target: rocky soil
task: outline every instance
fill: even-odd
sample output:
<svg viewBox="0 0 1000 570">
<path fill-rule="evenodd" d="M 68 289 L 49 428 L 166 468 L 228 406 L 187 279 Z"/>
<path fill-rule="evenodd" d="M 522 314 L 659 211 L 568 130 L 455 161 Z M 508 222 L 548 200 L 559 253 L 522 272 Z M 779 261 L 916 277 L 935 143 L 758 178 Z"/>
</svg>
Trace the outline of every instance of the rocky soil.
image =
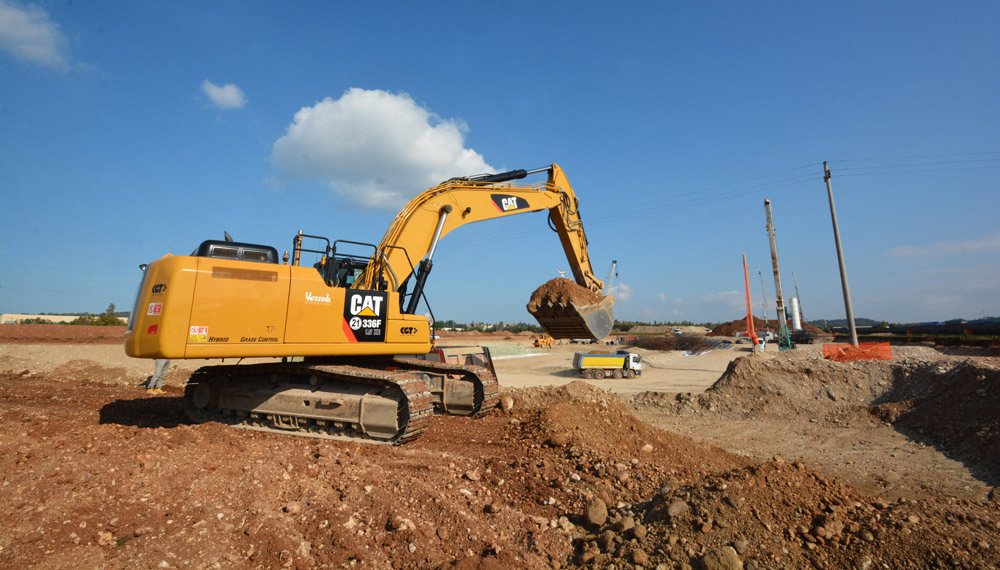
<svg viewBox="0 0 1000 570">
<path fill-rule="evenodd" d="M 0 362 L 0 568 L 604 568 L 995 568 L 1000 566 L 1000 511 L 995 490 L 1000 452 L 997 435 L 1000 381 L 996 359 L 942 356 L 929 350 L 887 363 L 832 363 L 790 351 L 758 359 L 740 357 L 708 392 L 697 394 L 643 394 L 625 401 L 581 381 L 558 387 L 505 390 L 502 408 L 477 421 L 439 416 L 423 438 L 401 447 L 316 440 L 187 423 L 180 404 L 184 370 L 172 371 L 164 396 L 146 396 L 133 373 L 83 358 L 43 372 L 20 368 L 15 349 Z M 824 464 L 767 449 L 761 442 L 711 445 L 661 427 L 671 424 L 719 435 L 719 426 L 765 426 L 772 441 L 814 426 L 862 433 L 856 442 L 885 429 L 928 448 L 946 450 L 975 489 L 935 482 L 925 463 L 926 485 L 879 487 L 842 479 Z M 844 443 L 829 455 L 856 461 L 854 474 L 879 468 L 880 457 Z"/>
<path fill-rule="evenodd" d="M 532 294 L 527 305 L 528 311 L 533 313 L 540 307 L 574 304 L 578 306 L 590 305 L 600 303 L 605 297 L 579 285 L 575 281 L 564 278 L 554 278 L 536 289 Z"/>
</svg>

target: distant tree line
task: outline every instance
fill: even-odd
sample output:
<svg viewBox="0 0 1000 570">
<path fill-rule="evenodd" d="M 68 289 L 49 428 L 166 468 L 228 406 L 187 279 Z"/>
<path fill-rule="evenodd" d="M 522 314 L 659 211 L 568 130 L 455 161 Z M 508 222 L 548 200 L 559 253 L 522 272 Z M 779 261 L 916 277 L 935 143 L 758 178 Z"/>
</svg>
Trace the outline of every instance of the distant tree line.
<svg viewBox="0 0 1000 570">
<path fill-rule="evenodd" d="M 508 323 L 501 321 L 497 323 L 471 322 L 467 324 L 448 319 L 436 321 L 435 326 L 437 330 L 459 330 L 485 332 L 494 331 L 502 331 L 516 333 L 527 331 L 535 333 L 543 333 L 544 329 L 540 325 L 520 322 L 516 323 Z M 619 331 L 627 331 L 636 326 L 702 326 L 709 329 L 714 329 L 717 323 L 694 323 L 690 321 L 668 322 L 655 321 L 651 323 L 642 321 L 623 321 L 615 320 L 613 328 Z"/>
<path fill-rule="evenodd" d="M 984 316 L 984 317 L 972 320 L 958 319 L 952 319 L 940 322 L 900 322 L 894 323 L 883 320 L 877 321 L 873 319 L 863 318 L 855 318 L 855 326 L 860 327 L 887 328 L 896 328 L 912 326 L 926 326 L 941 325 L 964 324 L 979 324 L 1000 323 L 1000 317 Z M 811 321 L 810 324 L 828 330 L 835 328 L 845 328 L 849 325 L 846 319 L 820 319 Z"/>
<path fill-rule="evenodd" d="M 698 323 L 686 320 L 682 321 L 655 321 L 651 322 L 637 321 L 623 321 L 615 320 L 614 324 L 614 328 L 618 330 L 625 331 L 637 326 L 670 326 L 674 327 L 689 326 L 700 326 L 709 329 L 714 329 L 719 323 L 710 322 Z"/>
<path fill-rule="evenodd" d="M 114 304 L 111 302 L 105 312 L 99 315 L 93 315 L 89 313 L 68 313 L 71 315 L 77 315 L 79 317 L 69 322 L 59 323 L 60 324 L 102 326 L 122 326 L 121 318 L 128 318 L 129 312 L 117 312 Z M 40 317 L 24 319 L 19 320 L 17 324 L 54 324 L 51 320 Z M 53 313 L 42 313 L 50 315 Z"/>
<path fill-rule="evenodd" d="M 439 320 L 435 322 L 435 328 L 439 330 L 456 330 L 486 332 L 495 331 L 502 331 L 516 333 L 527 331 L 538 333 L 544 332 L 542 328 L 536 324 L 520 323 L 508 323 L 501 321 L 498 323 L 473 322 L 465 323 L 459 322 L 450 319 L 446 320 Z"/>
</svg>

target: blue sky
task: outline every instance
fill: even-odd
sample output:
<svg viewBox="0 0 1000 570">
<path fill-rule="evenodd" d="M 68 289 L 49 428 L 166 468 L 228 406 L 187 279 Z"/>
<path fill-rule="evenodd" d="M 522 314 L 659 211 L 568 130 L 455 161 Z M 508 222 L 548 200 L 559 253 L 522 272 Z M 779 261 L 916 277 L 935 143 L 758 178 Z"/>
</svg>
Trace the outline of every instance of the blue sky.
<svg viewBox="0 0 1000 570">
<path fill-rule="evenodd" d="M 747 254 L 755 313 L 760 314 L 760 269 L 773 319 L 774 292 L 763 200 L 772 199 L 785 295 L 794 295 L 794 271 L 806 319 L 844 318 L 844 307 L 821 164 L 829 162 L 856 316 L 903 322 L 1000 315 L 1000 200 L 996 180 L 1000 170 L 1000 4 L 993 2 L 694 3 L 514 2 L 494 6 L 464 2 L 73 2 L 0 0 L 0 312 L 103 311 L 108 303 L 130 307 L 139 275 L 137 265 L 167 253 L 184 254 L 226 230 L 237 239 L 289 249 L 295 231 L 377 243 L 404 201 L 445 177 L 560 163 L 579 196 L 597 275 L 603 279 L 618 260 L 616 318 L 653 321 L 729 321 L 744 313 L 741 256 Z M 524 306 L 534 288 L 568 268 L 557 239 L 539 213 L 466 226 L 442 240 L 426 292 L 438 319 L 530 322 Z"/>
</svg>

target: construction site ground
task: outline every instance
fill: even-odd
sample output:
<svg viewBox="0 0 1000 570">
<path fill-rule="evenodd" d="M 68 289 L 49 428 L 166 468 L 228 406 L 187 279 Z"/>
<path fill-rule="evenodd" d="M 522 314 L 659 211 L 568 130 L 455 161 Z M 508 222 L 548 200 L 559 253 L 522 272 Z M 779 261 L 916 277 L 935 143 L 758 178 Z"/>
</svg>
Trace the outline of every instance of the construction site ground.
<svg viewBox="0 0 1000 570">
<path fill-rule="evenodd" d="M 421 439 L 401 447 L 316 440 L 188 423 L 180 406 L 183 382 L 203 361 L 174 361 L 162 395 L 147 395 L 140 387 L 153 363 L 124 356 L 120 328 L 4 325 L 0 327 L 0 568 L 862 568 L 997 568 L 1000 564 L 1000 360 L 991 351 L 893 346 L 893 361 L 841 363 L 823 360 L 820 344 L 752 357 L 747 344 L 696 355 L 641 350 L 645 370 L 636 380 L 581 380 L 570 367 L 573 352 L 614 351 L 616 346 L 562 344 L 550 349 L 532 349 L 530 335 L 446 336 L 442 344 L 486 344 L 495 348 L 498 377 L 504 389 L 503 407 L 479 420 L 439 416 Z"/>
</svg>

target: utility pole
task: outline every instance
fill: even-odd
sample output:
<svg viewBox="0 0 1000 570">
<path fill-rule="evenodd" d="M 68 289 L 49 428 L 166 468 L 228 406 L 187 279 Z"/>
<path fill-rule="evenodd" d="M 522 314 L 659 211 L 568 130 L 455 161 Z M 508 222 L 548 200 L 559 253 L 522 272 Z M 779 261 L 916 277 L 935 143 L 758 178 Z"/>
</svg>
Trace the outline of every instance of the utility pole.
<svg viewBox="0 0 1000 570">
<path fill-rule="evenodd" d="M 775 283 L 778 323 L 779 347 L 790 347 L 791 345 L 786 323 L 783 297 L 782 292 L 779 266 L 774 228 L 772 216 L 771 203 L 769 199 L 764 200 L 766 215 L 767 229 L 769 237 L 772 262 Z"/>
<path fill-rule="evenodd" d="M 842 285 L 846 314 L 850 336 L 850 342 L 852 346 L 858 346 L 858 341 L 845 264 L 843 254 L 831 183 L 831 174 L 826 161 L 824 161 L 824 178 L 828 193 L 834 235 Z"/>
</svg>

